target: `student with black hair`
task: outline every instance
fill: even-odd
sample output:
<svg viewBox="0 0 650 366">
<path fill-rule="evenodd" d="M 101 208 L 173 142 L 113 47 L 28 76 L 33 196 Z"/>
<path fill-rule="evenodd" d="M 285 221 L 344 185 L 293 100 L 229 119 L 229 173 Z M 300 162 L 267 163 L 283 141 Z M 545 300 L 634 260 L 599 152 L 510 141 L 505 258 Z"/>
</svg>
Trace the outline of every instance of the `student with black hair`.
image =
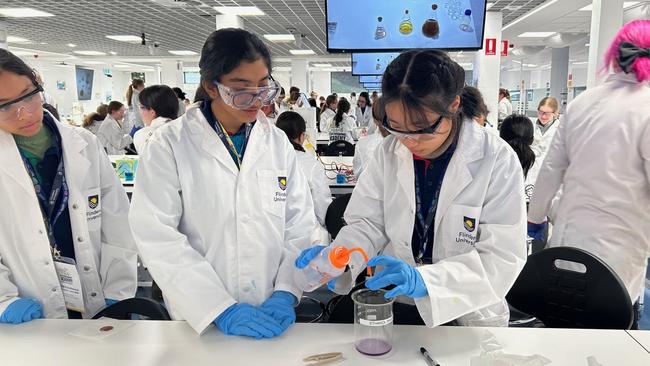
<svg viewBox="0 0 650 366">
<path fill-rule="evenodd" d="M 142 155 L 149 140 L 155 131 L 171 120 L 178 118 L 180 103 L 174 104 L 178 99 L 177 92 L 165 85 L 155 85 L 146 88 L 141 91 L 139 95 L 140 111 L 144 127 L 136 132 L 133 139 L 133 142 L 138 153 Z"/>
<path fill-rule="evenodd" d="M 349 114 L 351 106 L 349 102 L 345 98 L 341 98 L 338 103 L 336 113 L 327 123 L 327 130 L 329 133 L 329 138 L 330 142 L 343 140 L 354 144 L 355 142 L 356 121 Z"/>
<path fill-rule="evenodd" d="M 372 103 L 369 96 L 368 92 L 361 92 L 357 101 L 357 108 L 355 109 L 356 119 L 357 127 L 370 128 L 372 123 Z"/>
<path fill-rule="evenodd" d="M 485 127 L 490 122 L 487 122 L 487 118 L 489 111 L 481 93 L 477 88 L 470 86 L 465 86 L 461 94 L 461 106 L 464 116 L 471 118 L 480 125 Z"/>
<path fill-rule="evenodd" d="M 461 97 L 465 79 L 464 70 L 445 53 L 437 50 L 411 50 L 403 53 L 388 66 L 382 80 L 383 125 L 391 135 L 381 143 L 369 165 L 359 179 L 344 216 L 346 224 L 331 245 L 360 246 L 372 258 L 366 265 L 382 267 L 364 285 L 373 290 L 395 285 L 385 296 L 397 299 L 405 309 L 401 314 L 416 315 L 413 324 L 423 323 L 431 327 L 454 321 L 460 325 L 479 326 L 508 326 L 509 312 L 505 297 L 526 262 L 526 215 L 521 168 L 516 155 L 504 141 L 462 114 Z M 347 271 L 328 285 L 338 293 L 347 294 L 366 264 L 353 256 Z M 298 268 L 305 266 L 321 252 L 322 245 L 304 251 L 296 262 Z"/>
<path fill-rule="evenodd" d="M 531 120 L 527 117 L 523 115 L 514 114 L 505 118 L 502 123 L 500 131 L 500 137 L 508 143 L 513 149 L 517 155 L 522 166 L 524 177 L 527 177 L 529 171 L 535 163 L 535 153 L 531 148 L 534 138 L 534 128 Z"/>
<path fill-rule="evenodd" d="M 277 118 L 276 127 L 284 131 L 296 152 L 299 167 L 307 179 L 314 204 L 316 217 L 320 225 L 320 229 L 318 233 L 319 242 L 329 242 L 329 236 L 325 226 L 325 219 L 328 208 L 332 201 L 332 195 L 329 186 L 329 180 L 326 176 L 324 166 L 317 160 L 313 154 L 307 153 L 303 147 L 303 144 L 306 139 L 306 122 L 300 114 L 292 111 L 285 111 Z"/>
<path fill-rule="evenodd" d="M 269 122 L 261 111 L 262 106 L 273 102 L 281 87 L 270 75 L 272 69 L 270 51 L 258 37 L 242 29 L 222 29 L 212 33 L 205 42 L 199 63 L 202 87 L 211 98 L 188 110 L 185 115 L 161 127 L 150 139 L 144 155 L 140 158 L 130 220 L 140 253 L 154 279 L 161 289 L 172 318 L 185 319 L 197 333 L 203 333 L 213 322 L 223 334 L 267 338 L 281 335 L 295 320 L 295 310 L 302 293 L 295 283 L 293 262 L 301 250 L 311 245 L 316 222 L 309 186 L 299 167 L 294 149 L 283 132 Z"/>
<path fill-rule="evenodd" d="M 108 304 L 134 296 L 137 288 L 136 275 L 137 255 L 127 219 L 129 204 L 127 196 L 99 141 L 90 131 L 61 123 L 42 107 L 42 89 L 32 69 L 19 58 L 7 50 L 0 49 L 0 192 L 0 316 L 0 323 L 18 324 L 38 318 L 62 319 L 73 318 L 91 318 Z"/>
<path fill-rule="evenodd" d="M 338 102 L 338 97 L 332 94 L 327 97 L 320 111 L 320 132 L 329 132 L 329 123 L 331 119 L 335 116 L 337 108 Z"/>
<path fill-rule="evenodd" d="M 176 87 L 172 88 L 173 91 L 176 95 L 178 99 L 178 117 L 182 116 L 186 111 L 186 104 L 185 106 L 186 94 L 179 87 Z"/>
</svg>

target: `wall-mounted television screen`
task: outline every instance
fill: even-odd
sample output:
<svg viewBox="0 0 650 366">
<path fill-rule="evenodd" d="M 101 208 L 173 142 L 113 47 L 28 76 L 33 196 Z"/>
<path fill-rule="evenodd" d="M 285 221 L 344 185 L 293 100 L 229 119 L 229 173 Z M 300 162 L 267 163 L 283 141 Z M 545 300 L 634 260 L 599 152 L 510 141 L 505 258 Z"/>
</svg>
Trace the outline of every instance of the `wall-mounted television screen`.
<svg viewBox="0 0 650 366">
<path fill-rule="evenodd" d="M 359 81 L 362 83 L 381 83 L 382 81 L 382 75 L 363 75 L 359 77 Z"/>
<path fill-rule="evenodd" d="M 416 48 L 432 48 L 450 50 L 476 50 L 482 47 L 486 6 L 486 0 L 357 0 L 353 1 L 343 0 L 326 0 L 327 46 L 329 52 L 390 51 L 397 51 Z"/>
<path fill-rule="evenodd" d="M 364 83 L 361 85 L 363 85 L 365 89 L 381 89 L 381 83 Z"/>
<path fill-rule="evenodd" d="M 358 78 L 354 76 L 348 72 L 331 72 L 331 93 L 348 93 L 357 92 L 363 89 L 363 86 L 359 83 Z"/>
<path fill-rule="evenodd" d="M 77 66 L 76 68 L 76 73 L 77 95 L 79 101 L 87 101 L 92 99 L 93 80 L 94 76 L 94 70 L 82 68 Z"/>
<path fill-rule="evenodd" d="M 391 52 L 389 53 L 353 53 L 351 57 L 352 61 L 352 74 L 356 76 L 369 75 L 383 75 L 386 68 L 400 53 L 396 52 Z"/>
</svg>

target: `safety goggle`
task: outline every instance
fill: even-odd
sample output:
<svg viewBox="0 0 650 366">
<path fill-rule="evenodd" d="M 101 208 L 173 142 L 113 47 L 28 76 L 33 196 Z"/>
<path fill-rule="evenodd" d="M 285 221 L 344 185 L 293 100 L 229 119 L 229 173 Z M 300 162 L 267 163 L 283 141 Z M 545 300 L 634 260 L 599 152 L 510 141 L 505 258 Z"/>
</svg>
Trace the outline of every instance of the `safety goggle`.
<svg viewBox="0 0 650 366">
<path fill-rule="evenodd" d="M 247 88 L 232 88 L 215 81 L 214 83 L 218 88 L 221 97 L 225 104 L 233 108 L 241 110 L 249 109 L 254 106 L 255 102 L 259 100 L 263 106 L 270 105 L 281 90 L 280 84 L 276 80 L 271 79 L 268 86 Z"/>
<path fill-rule="evenodd" d="M 445 116 L 441 115 L 433 124 L 426 128 L 414 131 L 405 131 L 397 130 L 392 128 L 388 119 L 387 115 L 385 115 L 382 122 L 383 127 L 391 134 L 393 135 L 398 139 L 406 139 L 418 141 L 421 140 L 432 139 L 437 132 L 440 127 L 442 120 Z"/>
<path fill-rule="evenodd" d="M 0 104 L 0 120 L 8 120 L 15 117 L 18 118 L 21 111 L 25 111 L 32 114 L 37 108 L 42 108 L 42 99 L 39 93 L 43 92 L 43 88 L 37 84 L 36 89 L 20 97 L 6 103 Z"/>
</svg>

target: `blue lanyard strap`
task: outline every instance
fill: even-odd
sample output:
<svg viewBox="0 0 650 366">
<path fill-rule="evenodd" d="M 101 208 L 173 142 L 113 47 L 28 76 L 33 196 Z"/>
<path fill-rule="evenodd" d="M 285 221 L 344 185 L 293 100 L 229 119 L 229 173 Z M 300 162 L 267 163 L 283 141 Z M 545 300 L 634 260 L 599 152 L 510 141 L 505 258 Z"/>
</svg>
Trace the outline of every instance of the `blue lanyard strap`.
<svg viewBox="0 0 650 366">
<path fill-rule="evenodd" d="M 26 169 L 32 181 L 39 203 L 44 223 L 47 230 L 48 237 L 53 255 L 57 256 L 59 252 L 54 234 L 54 226 L 65 210 L 67 206 L 69 198 L 69 191 L 65 176 L 63 156 L 61 155 L 48 199 L 46 198 L 40 181 L 33 167 L 21 150 L 20 154 Z M 61 147 L 61 142 L 57 132 L 54 127 L 54 136 L 58 147 Z M 60 196 L 61 198 L 58 207 L 56 204 Z M 41 128 L 49 128 L 45 126 Z"/>
<path fill-rule="evenodd" d="M 251 132 L 253 127 L 253 123 L 248 123 L 245 125 L 244 140 L 243 145 L 240 152 L 238 152 L 232 140 L 221 123 L 215 117 L 215 121 L 213 127 L 215 131 L 226 147 L 231 155 L 238 169 L 241 169 L 241 165 L 243 158 Z"/>
</svg>

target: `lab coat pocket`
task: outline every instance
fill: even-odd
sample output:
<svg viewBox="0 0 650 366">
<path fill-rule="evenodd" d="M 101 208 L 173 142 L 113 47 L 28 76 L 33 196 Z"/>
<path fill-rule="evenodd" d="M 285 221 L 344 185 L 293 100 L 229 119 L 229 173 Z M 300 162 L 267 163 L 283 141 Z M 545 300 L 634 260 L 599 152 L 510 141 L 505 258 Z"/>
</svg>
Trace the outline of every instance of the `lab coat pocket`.
<svg viewBox="0 0 650 366">
<path fill-rule="evenodd" d="M 101 230 L 102 199 L 101 195 L 101 191 L 99 187 L 85 190 L 83 196 L 86 214 L 87 225 L 90 232 L 97 231 Z"/>
<path fill-rule="evenodd" d="M 280 218 L 284 218 L 286 204 L 288 179 L 286 170 L 261 170 L 257 172 L 262 207 L 264 208 L 265 212 L 270 213 Z"/>
<path fill-rule="evenodd" d="M 473 249 L 478 237 L 478 228 L 481 211 L 481 207 L 477 207 L 462 205 L 451 205 L 448 211 L 444 218 L 445 224 L 445 241 L 448 243 L 449 247 L 454 249 L 450 255 L 465 253 Z"/>
</svg>

